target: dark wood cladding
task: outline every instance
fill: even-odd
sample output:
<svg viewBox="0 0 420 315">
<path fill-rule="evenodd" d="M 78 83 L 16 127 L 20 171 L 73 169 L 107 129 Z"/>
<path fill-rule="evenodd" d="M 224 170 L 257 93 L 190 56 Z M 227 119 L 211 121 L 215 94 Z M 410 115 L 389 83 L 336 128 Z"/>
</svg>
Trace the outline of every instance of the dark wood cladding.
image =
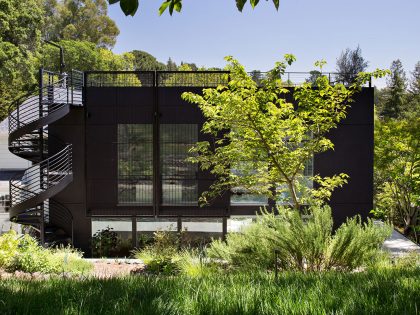
<svg viewBox="0 0 420 315">
<path fill-rule="evenodd" d="M 74 182 L 65 190 L 57 195 L 56 199 L 70 208 L 75 218 L 75 245 L 86 249 L 90 235 L 90 216 L 158 216 L 225 217 L 231 215 L 254 215 L 258 210 L 258 206 L 230 206 L 230 197 L 228 193 L 217 199 L 209 206 L 203 207 L 195 206 L 172 206 L 159 204 L 159 198 L 155 196 L 155 205 L 117 205 L 117 132 L 118 124 L 154 124 L 154 137 L 159 133 L 159 124 L 197 124 L 200 130 L 204 120 L 197 106 L 181 100 L 181 93 L 188 91 L 200 93 L 203 88 L 189 87 L 86 87 L 85 108 L 72 108 L 69 115 L 49 126 L 50 134 L 73 144 L 74 156 Z M 359 214 L 363 217 L 367 216 L 372 207 L 373 191 L 373 88 L 363 88 L 351 105 L 346 119 L 328 135 L 335 145 L 335 149 L 315 156 L 314 161 L 314 174 L 329 176 L 343 172 L 350 176 L 349 183 L 334 193 L 330 203 L 332 207 L 336 224 L 341 223 L 346 217 Z M 207 172 L 197 171 L 198 194 L 208 189 L 213 179 Z M 198 141 L 207 139 L 204 135 L 199 134 Z M 159 186 L 158 175 L 153 184 Z M 155 144 L 154 151 L 158 153 L 159 147 Z M 158 167 L 154 171 L 160 173 Z M 161 192 L 155 190 L 156 195 Z"/>
</svg>

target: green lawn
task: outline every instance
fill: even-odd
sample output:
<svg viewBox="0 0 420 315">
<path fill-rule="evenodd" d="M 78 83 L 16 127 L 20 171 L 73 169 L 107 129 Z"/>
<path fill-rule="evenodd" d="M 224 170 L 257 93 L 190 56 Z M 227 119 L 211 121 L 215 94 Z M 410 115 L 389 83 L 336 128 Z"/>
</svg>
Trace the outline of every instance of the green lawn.
<svg viewBox="0 0 420 315">
<path fill-rule="evenodd" d="M 337 314 L 415 314 L 420 312 L 420 268 L 402 269 L 395 268 L 378 271 L 370 271 L 358 273 L 281 273 L 278 282 L 274 281 L 272 274 L 221 274 L 192 279 L 182 276 L 165 277 L 161 276 L 137 276 L 106 280 L 91 279 L 82 281 L 60 279 L 36 281 L 12 280 L 0 280 L 0 314 L 179 314 Z"/>
</svg>

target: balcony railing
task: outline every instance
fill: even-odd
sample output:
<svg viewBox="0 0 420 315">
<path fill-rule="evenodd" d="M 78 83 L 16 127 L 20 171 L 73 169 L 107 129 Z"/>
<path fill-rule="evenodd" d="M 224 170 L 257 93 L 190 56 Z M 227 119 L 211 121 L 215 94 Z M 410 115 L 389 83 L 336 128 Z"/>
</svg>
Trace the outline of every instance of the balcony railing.
<svg viewBox="0 0 420 315">
<path fill-rule="evenodd" d="M 86 79 L 86 86 L 91 87 L 216 87 L 219 85 L 226 85 L 229 79 L 227 71 L 89 71 L 85 73 Z M 343 83 L 339 73 L 329 72 L 321 72 L 314 71 L 310 72 L 286 72 L 281 76 L 284 86 L 292 87 L 301 85 L 306 82 L 314 82 L 318 76 L 324 76 L 328 78 L 330 84 Z M 255 82 L 260 83 L 267 78 L 268 72 L 253 71 L 248 73 Z M 368 82 L 369 86 L 371 86 L 371 82 Z"/>
</svg>

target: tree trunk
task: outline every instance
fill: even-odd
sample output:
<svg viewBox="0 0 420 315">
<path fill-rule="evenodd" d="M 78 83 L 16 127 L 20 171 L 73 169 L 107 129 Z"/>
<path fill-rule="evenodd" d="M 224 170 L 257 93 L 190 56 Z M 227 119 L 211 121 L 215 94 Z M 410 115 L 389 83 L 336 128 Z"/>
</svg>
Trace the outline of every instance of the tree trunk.
<svg viewBox="0 0 420 315">
<path fill-rule="evenodd" d="M 291 181 L 287 181 L 288 187 L 289 187 L 289 191 L 291 195 L 293 203 L 293 207 L 297 210 L 301 209 L 300 208 L 300 204 L 297 197 L 294 185 L 293 184 Z"/>
</svg>

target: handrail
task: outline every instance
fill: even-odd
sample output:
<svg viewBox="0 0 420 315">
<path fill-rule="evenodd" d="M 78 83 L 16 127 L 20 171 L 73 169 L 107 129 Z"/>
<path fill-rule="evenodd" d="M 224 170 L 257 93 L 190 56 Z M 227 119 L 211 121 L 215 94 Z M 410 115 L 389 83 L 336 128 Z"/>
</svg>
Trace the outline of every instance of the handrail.
<svg viewBox="0 0 420 315">
<path fill-rule="evenodd" d="M 179 87 L 187 86 L 194 87 L 209 87 L 227 83 L 229 79 L 225 76 L 230 71 L 220 70 L 214 70 L 194 71 L 190 70 L 186 71 L 103 71 L 94 70 L 85 72 L 87 86 L 98 87 Z M 291 72 L 285 72 L 280 75 L 283 80 L 283 84 L 290 87 L 302 85 L 307 82 L 314 82 L 318 77 L 323 76 L 328 78 L 330 84 L 343 83 L 341 76 L 346 75 L 354 75 L 348 73 L 314 71 L 308 72 L 301 72 L 297 71 Z M 266 78 L 269 72 L 256 71 L 248 72 L 248 75 L 259 84 Z M 371 81 L 368 85 L 371 86 Z"/>
<path fill-rule="evenodd" d="M 50 220 L 62 228 L 71 238 L 73 243 L 73 217 L 69 209 L 50 198 L 67 186 L 73 180 L 72 157 L 72 144 L 67 144 L 53 136 L 48 135 L 47 125 L 59 119 L 68 113 L 71 105 L 80 106 L 83 102 L 84 72 L 73 70 L 68 74 L 55 72 L 41 69 L 39 73 L 40 84 L 38 88 L 15 100 L 9 105 L 9 149 L 12 153 L 37 163 L 26 169 L 23 175 L 16 175 L 10 179 L 10 209 L 9 216 L 18 223 L 30 225 L 39 227 L 41 242 L 45 242 L 45 223 Z M 54 154 L 49 149 L 49 144 L 52 140 L 58 144 L 53 146 L 62 149 Z"/>
<path fill-rule="evenodd" d="M 13 207 L 48 189 L 62 180 L 66 176 L 72 173 L 72 145 L 68 144 L 65 148 L 53 156 L 33 165 L 26 170 L 23 175 L 16 175 L 10 179 L 10 201 L 11 207 Z M 39 182 L 38 183 L 39 177 L 41 177 Z"/>
<path fill-rule="evenodd" d="M 9 106 L 9 134 L 21 127 L 37 120 L 41 118 L 49 115 L 55 111 L 59 110 L 63 105 L 74 104 L 76 100 L 79 105 L 82 102 L 81 93 L 83 86 L 83 73 L 78 71 L 72 70 L 70 74 L 63 74 L 41 69 L 40 74 L 41 86 L 36 90 L 37 94 L 33 92 L 28 95 L 17 107 L 15 102 Z M 42 83 L 46 80 L 46 84 Z"/>
</svg>

